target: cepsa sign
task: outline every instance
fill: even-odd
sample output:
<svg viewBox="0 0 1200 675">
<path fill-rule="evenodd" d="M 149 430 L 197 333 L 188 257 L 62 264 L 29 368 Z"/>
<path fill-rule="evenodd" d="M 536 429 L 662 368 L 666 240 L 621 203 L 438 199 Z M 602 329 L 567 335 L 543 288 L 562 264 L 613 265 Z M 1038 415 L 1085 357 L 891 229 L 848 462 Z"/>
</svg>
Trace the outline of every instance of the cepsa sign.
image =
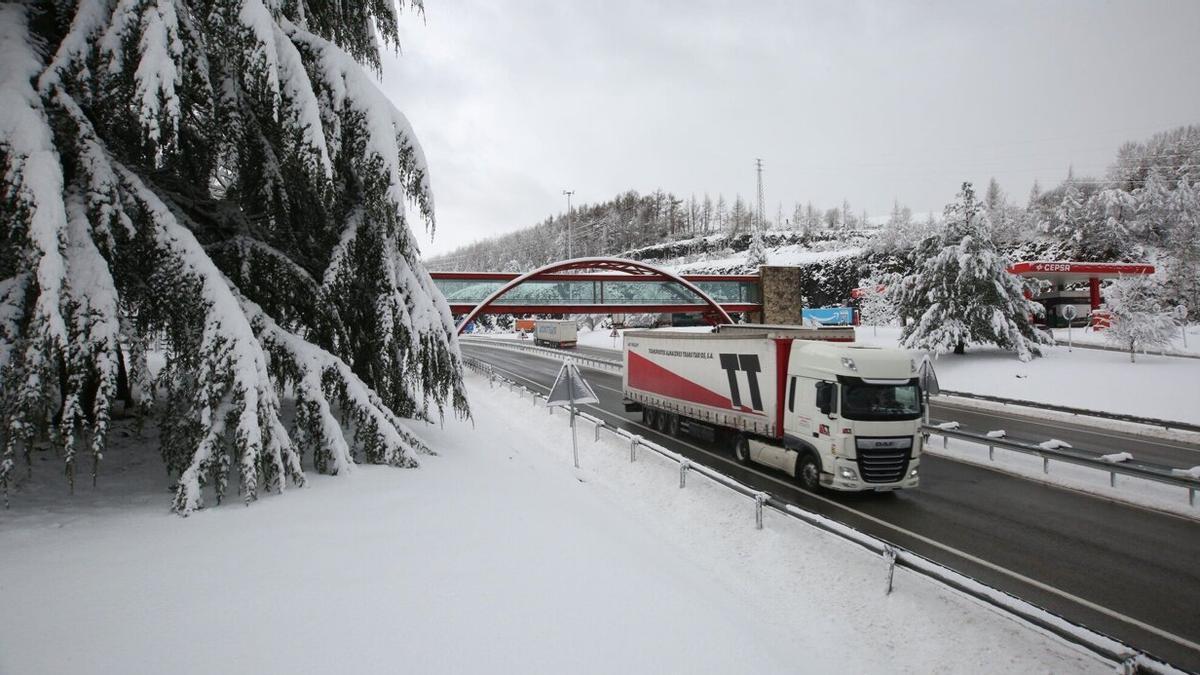
<svg viewBox="0 0 1200 675">
<path fill-rule="evenodd" d="M 1072 271 L 1072 265 L 1069 263 L 1037 263 L 1034 267 L 1034 271 L 1047 272 L 1068 272 Z"/>
</svg>

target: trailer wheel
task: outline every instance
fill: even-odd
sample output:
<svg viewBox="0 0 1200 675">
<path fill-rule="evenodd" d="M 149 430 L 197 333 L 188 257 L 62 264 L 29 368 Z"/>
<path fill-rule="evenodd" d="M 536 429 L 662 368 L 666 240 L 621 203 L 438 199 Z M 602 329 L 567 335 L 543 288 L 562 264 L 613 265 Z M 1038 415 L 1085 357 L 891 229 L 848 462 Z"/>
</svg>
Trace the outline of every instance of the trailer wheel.
<svg viewBox="0 0 1200 675">
<path fill-rule="evenodd" d="M 680 435 L 681 428 L 680 430 L 681 422 L 679 414 L 668 414 L 668 422 L 669 432 L 671 436 L 676 437 Z"/>
<path fill-rule="evenodd" d="M 810 452 L 804 452 L 798 461 L 796 469 L 796 477 L 804 489 L 810 491 L 815 491 L 819 489 L 820 485 L 820 466 L 816 457 Z"/>
<path fill-rule="evenodd" d="M 661 433 L 665 434 L 668 432 L 669 422 L 669 413 L 662 411 L 658 411 L 656 414 L 655 428 Z"/>
<path fill-rule="evenodd" d="M 750 465 L 750 455 L 748 439 L 744 434 L 737 434 L 734 438 L 734 455 L 736 460 L 743 465 Z"/>
<path fill-rule="evenodd" d="M 651 408 L 643 406 L 642 411 L 642 422 L 645 426 L 653 428 L 654 424 L 654 412 Z"/>
</svg>

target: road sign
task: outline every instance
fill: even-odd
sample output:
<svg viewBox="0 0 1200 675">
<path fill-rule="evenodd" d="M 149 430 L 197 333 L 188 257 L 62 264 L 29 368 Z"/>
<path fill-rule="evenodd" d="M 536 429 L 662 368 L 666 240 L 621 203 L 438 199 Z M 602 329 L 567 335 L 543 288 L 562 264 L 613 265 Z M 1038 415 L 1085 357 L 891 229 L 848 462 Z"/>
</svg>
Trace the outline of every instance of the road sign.
<svg viewBox="0 0 1200 675">
<path fill-rule="evenodd" d="M 576 404 L 589 403 L 598 403 L 598 398 L 590 386 L 580 373 L 578 367 L 570 361 L 565 361 L 552 387 L 547 399 L 547 406 L 554 406 L 567 407 L 570 412 L 570 423 L 572 434 L 574 466 L 579 469 L 578 447 L 576 433 L 576 417 L 575 408 Z"/>
<path fill-rule="evenodd" d="M 1076 318 L 1077 314 L 1076 309 L 1074 305 L 1065 305 L 1062 309 L 1062 315 L 1068 322 Z"/>
</svg>

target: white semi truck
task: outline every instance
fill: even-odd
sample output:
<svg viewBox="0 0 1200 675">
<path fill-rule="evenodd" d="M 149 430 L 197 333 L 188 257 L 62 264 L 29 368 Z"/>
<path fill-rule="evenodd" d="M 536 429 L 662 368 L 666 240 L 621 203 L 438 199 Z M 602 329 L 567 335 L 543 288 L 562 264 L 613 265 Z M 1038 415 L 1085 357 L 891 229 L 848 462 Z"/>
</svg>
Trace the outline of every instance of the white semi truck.
<svg viewBox="0 0 1200 675">
<path fill-rule="evenodd" d="M 574 348 L 577 341 L 577 323 L 573 320 L 536 320 L 534 328 L 534 340 L 536 345 L 542 345 L 560 348 Z"/>
<path fill-rule="evenodd" d="M 907 351 L 834 343 L 813 329 L 776 326 L 723 327 L 712 333 L 691 333 L 654 330 L 625 332 L 623 390 L 627 412 L 642 412 L 643 422 L 664 433 L 706 436 L 728 445 L 739 462 L 767 465 L 797 478 L 802 486 L 811 490 L 819 486 L 846 491 L 886 491 L 917 486 L 922 442 L 922 400 L 916 362 Z"/>
</svg>

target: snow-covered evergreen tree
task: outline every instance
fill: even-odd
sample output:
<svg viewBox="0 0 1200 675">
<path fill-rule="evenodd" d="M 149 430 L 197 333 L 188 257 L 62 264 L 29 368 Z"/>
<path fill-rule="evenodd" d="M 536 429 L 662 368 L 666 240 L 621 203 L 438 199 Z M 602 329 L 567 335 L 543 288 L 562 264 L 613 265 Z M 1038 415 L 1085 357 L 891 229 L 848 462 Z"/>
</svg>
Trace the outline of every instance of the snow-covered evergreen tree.
<svg viewBox="0 0 1200 675">
<path fill-rule="evenodd" d="M 41 437 L 60 441 L 68 480 L 75 480 L 78 446 L 87 445 L 94 481 L 115 401 L 150 401 L 146 356 L 152 336 L 166 336 L 166 364 L 156 383 L 164 392 L 160 450 L 176 482 L 174 509 L 184 515 L 202 506 L 205 484 L 221 499 L 234 473 L 245 501 L 303 480 L 305 461 L 324 473 L 345 473 L 358 461 L 411 466 L 426 448 L 400 417 L 438 417 L 447 406 L 465 414 L 458 347 L 449 310 L 422 265 L 410 225 L 412 217 L 433 228 L 433 202 L 422 152 L 407 121 L 363 69 L 378 66 L 378 42 L 396 45 L 397 19 L 393 2 L 337 3 L 320 0 L 82 0 L 0 5 L 0 161 L 4 166 L 0 262 L 0 486 L 15 479 L 15 459 Z M 280 416 L 280 394 L 295 397 L 295 423 L 287 429 Z"/>
<path fill-rule="evenodd" d="M 1135 351 L 1166 347 L 1177 330 L 1175 323 L 1160 301 L 1158 287 L 1150 276 L 1135 276 L 1116 280 L 1105 291 L 1105 306 L 1111 317 L 1110 326 L 1104 332 L 1106 340 L 1113 345 L 1129 350 L 1131 362 L 1135 361 Z"/>
<path fill-rule="evenodd" d="M 1043 311 L 1040 305 L 1025 298 L 1023 280 L 1008 273 L 1006 261 L 997 253 L 990 235 L 986 209 L 976 198 L 971 183 L 964 183 L 957 200 L 946 207 L 942 234 L 926 239 L 918 249 L 918 259 L 923 261 L 917 272 L 899 283 L 894 295 L 900 315 L 917 319 L 902 330 L 901 342 L 906 348 L 928 350 L 939 354 L 951 351 L 962 354 L 967 343 L 990 343 L 1015 352 L 1023 362 L 1041 354 L 1038 345 L 1051 343 L 1051 338 L 1033 325 L 1031 317 Z"/>
<path fill-rule="evenodd" d="M 767 263 L 767 254 L 761 231 L 758 229 L 751 231 L 749 245 L 746 252 L 746 266 L 752 270 L 756 270 Z"/>
<path fill-rule="evenodd" d="M 881 325 L 887 326 L 895 322 L 898 316 L 892 296 L 900 281 L 900 275 L 893 273 L 883 273 L 877 272 L 869 277 L 860 281 L 860 287 L 863 293 L 859 306 L 861 322 L 873 326 L 873 333 L 877 336 L 877 328 Z"/>
<path fill-rule="evenodd" d="M 1167 283 L 1176 298 L 1184 304 L 1193 316 L 1200 311 L 1200 187 L 1182 177 L 1167 203 L 1168 222 L 1167 246 L 1170 256 L 1167 267 Z"/>
</svg>

